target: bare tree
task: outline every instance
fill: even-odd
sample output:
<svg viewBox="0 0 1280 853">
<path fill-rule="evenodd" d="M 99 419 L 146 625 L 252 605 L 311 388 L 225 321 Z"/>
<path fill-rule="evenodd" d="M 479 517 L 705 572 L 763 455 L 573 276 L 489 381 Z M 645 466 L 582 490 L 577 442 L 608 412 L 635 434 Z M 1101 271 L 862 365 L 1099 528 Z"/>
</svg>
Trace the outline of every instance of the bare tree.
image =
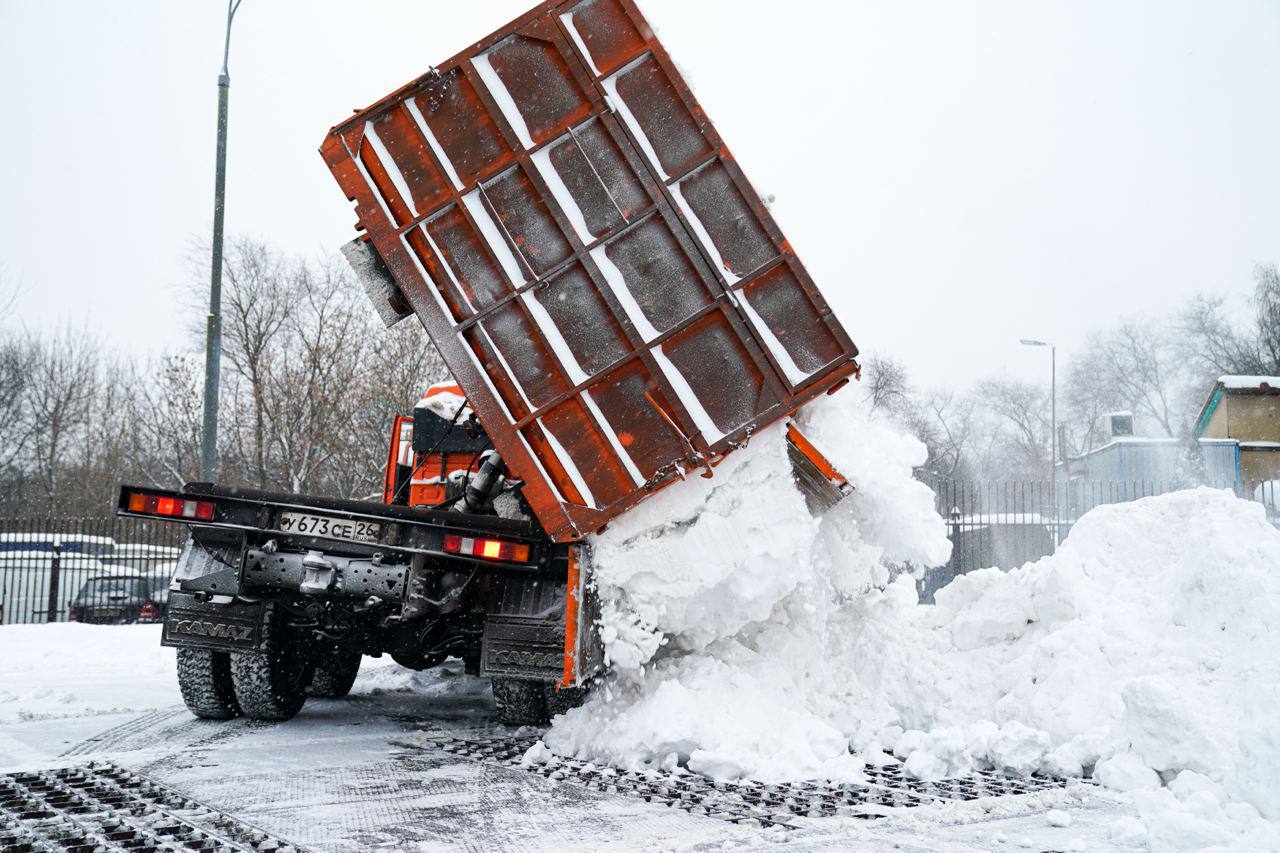
<svg viewBox="0 0 1280 853">
<path fill-rule="evenodd" d="M 349 268 L 336 256 L 313 261 L 284 258 L 261 243 L 239 240 L 228 264 L 228 276 L 224 287 L 227 336 L 224 344 L 231 369 L 225 374 L 221 414 L 221 479 L 262 488 L 361 497 L 374 493 L 381 480 L 390 423 L 395 413 L 407 411 L 429 382 L 446 375 L 438 355 L 414 324 L 403 324 L 388 333 L 378 322 Z"/>
<path fill-rule="evenodd" d="M 28 384 L 35 352 L 35 342 L 30 337 L 10 334 L 5 334 L 0 340 L 0 470 L 7 470 L 21 459 L 27 451 L 30 439 L 30 420 L 26 414 Z"/>
<path fill-rule="evenodd" d="M 74 462 L 76 452 L 82 449 L 88 425 L 86 414 L 90 404 L 101 390 L 98 386 L 100 353 L 98 345 L 87 333 L 66 327 L 58 333 L 34 344 L 29 376 L 24 394 L 32 473 L 42 492 L 43 502 L 49 515 L 59 512 L 66 498 L 65 489 L 72 484 L 66 476 L 69 462 Z"/>
<path fill-rule="evenodd" d="M 203 365 L 194 353 L 168 355 L 144 369 L 131 371 L 128 381 L 137 389 L 130 408 L 130 464 L 146 482 L 159 487 L 176 488 L 198 476 L 202 411 Z"/>
<path fill-rule="evenodd" d="M 865 397 L 873 410 L 882 410 L 894 413 L 910 405 L 913 392 L 905 366 L 898 360 L 891 357 L 877 356 L 867 356 L 864 360 L 863 373 L 864 377 Z"/>
<path fill-rule="evenodd" d="M 1273 375 L 1280 373 L 1280 269 L 1274 263 L 1257 265 L 1253 270 L 1254 291 L 1248 305 L 1248 316 L 1233 316 L 1226 299 L 1219 296 L 1201 295 L 1192 299 L 1176 319 L 1177 328 L 1185 338 L 1188 359 L 1194 362 L 1208 379 L 1222 374 Z"/>
<path fill-rule="evenodd" d="M 388 330 L 376 329 L 371 333 L 369 351 L 366 356 L 365 374 L 368 380 L 360 384 L 353 425 L 352 456 L 346 471 L 352 478 L 344 493 L 366 495 L 376 491 L 386 460 L 386 449 L 393 417 L 397 414 L 408 414 L 430 384 L 448 379 L 449 374 L 438 352 L 417 322 L 403 322 Z"/>
<path fill-rule="evenodd" d="M 864 365 L 865 396 L 872 408 L 891 417 L 924 443 L 928 451 L 928 459 L 921 472 L 949 479 L 968 474 L 971 468 L 969 445 L 974 433 L 976 405 L 972 395 L 959 393 L 952 389 L 919 392 L 913 387 L 906 368 L 895 358 L 873 356 L 866 359 Z"/>
<path fill-rule="evenodd" d="M 129 372 L 113 357 L 99 348 L 95 391 L 83 412 L 85 427 L 77 444 L 70 447 L 70 459 L 63 459 L 75 486 L 74 493 L 64 495 L 61 501 L 62 512 L 82 516 L 98 516 L 109 514 L 115 506 L 116 488 L 124 479 L 131 479 L 132 467 L 130 449 L 133 425 L 129 417 L 137 387 L 129 378 Z"/>
<path fill-rule="evenodd" d="M 252 466 L 245 473 L 259 488 L 268 485 L 266 455 L 269 436 L 266 410 L 265 389 L 271 359 L 286 331 L 297 293 L 295 282 L 280 255 L 264 243 L 246 238 L 239 238 L 233 241 L 224 266 L 223 301 L 223 352 L 234 374 L 247 385 L 251 434 L 238 434 L 242 459 Z"/>
<path fill-rule="evenodd" d="M 986 415 L 985 423 L 979 425 L 986 433 L 979 469 L 985 479 L 1046 479 L 1049 468 L 1052 442 L 1052 428 L 1048 389 L 1037 384 L 1011 379 L 991 379 L 980 383 L 976 392 Z"/>
<path fill-rule="evenodd" d="M 973 462 L 971 455 L 971 444 L 976 432 L 977 422 L 976 416 L 977 402 L 972 394 L 961 394 L 951 389 L 927 393 L 922 400 L 922 405 L 933 426 L 928 433 L 930 441 L 925 441 L 930 450 L 929 469 L 935 475 L 950 479 L 972 476 Z"/>
<path fill-rule="evenodd" d="M 1098 418 L 1109 411 L 1126 410 L 1167 437 L 1183 436 L 1188 430 L 1186 406 L 1189 376 L 1176 335 L 1166 323 L 1144 319 L 1131 319 L 1111 328 L 1089 334 L 1084 352 L 1072 362 L 1067 371 L 1066 394 L 1067 409 L 1076 427 L 1072 432 L 1081 450 L 1096 445 Z"/>
<path fill-rule="evenodd" d="M 356 311 L 368 309 L 354 304 L 352 282 L 334 262 L 301 266 L 296 270 L 294 289 L 298 300 L 286 324 L 287 343 L 272 360 L 264 391 L 264 410 L 270 425 L 270 458 L 281 484 L 295 492 L 315 489 L 318 475 L 342 459 L 351 439 L 357 388 L 363 380 L 364 355 L 370 323 Z"/>
<path fill-rule="evenodd" d="M 1253 297 L 1254 323 L 1258 351 L 1260 356 L 1258 362 L 1259 372 L 1269 376 L 1280 372 L 1280 269 L 1273 263 L 1265 265 L 1256 265 L 1253 274 L 1255 286 Z"/>
<path fill-rule="evenodd" d="M 29 438 L 27 427 L 29 422 L 25 415 L 25 396 L 34 350 L 33 338 L 5 330 L 0 332 L 0 472 L 8 472 L 26 451 Z M 19 294 L 18 288 L 11 284 L 0 267 L 0 322 L 8 321 Z"/>
</svg>

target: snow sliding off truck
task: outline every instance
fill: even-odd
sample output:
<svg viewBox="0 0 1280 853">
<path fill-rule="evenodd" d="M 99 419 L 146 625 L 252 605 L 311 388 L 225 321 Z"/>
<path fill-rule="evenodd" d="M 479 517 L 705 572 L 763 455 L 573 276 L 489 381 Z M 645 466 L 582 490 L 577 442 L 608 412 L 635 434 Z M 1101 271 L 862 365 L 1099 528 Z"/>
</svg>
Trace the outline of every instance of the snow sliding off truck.
<svg viewBox="0 0 1280 853">
<path fill-rule="evenodd" d="M 817 396 L 835 390 L 857 372 L 854 347 L 632 0 L 572 0 L 544 3 L 328 132 L 320 153 L 355 209 L 360 236 L 343 249 L 387 325 L 416 314 L 451 371 L 457 388 L 430 396 L 392 426 L 383 502 L 344 500 L 190 483 L 177 492 L 122 486 L 118 513 L 187 524 L 191 534 L 174 579 L 162 642 L 177 647 L 180 685 L 187 705 L 199 717 L 285 719 L 297 713 L 308 696 L 339 696 L 351 689 L 362 655 L 388 655 L 404 666 L 422 670 L 454 657 L 491 680 L 500 719 L 533 724 L 576 697 L 601 669 L 588 537 L 656 491 L 687 476 L 713 476 L 719 460 Z M 834 501 L 849 487 L 792 425 L 787 431 L 797 479 L 811 501 Z"/>
</svg>

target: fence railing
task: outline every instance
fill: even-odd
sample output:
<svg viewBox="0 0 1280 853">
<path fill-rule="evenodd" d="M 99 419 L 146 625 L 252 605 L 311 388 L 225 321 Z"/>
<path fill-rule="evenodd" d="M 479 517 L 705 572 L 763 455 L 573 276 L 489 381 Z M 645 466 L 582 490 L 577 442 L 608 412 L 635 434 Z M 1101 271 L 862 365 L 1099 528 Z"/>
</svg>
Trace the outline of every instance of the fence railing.
<svg viewBox="0 0 1280 853">
<path fill-rule="evenodd" d="M 946 522 L 953 549 L 949 564 L 929 570 L 920 588 L 923 600 L 932 601 L 932 594 L 959 575 L 981 568 L 1011 569 L 1050 554 L 1083 515 L 1097 506 L 1126 502 L 1188 488 L 1187 482 L 1139 481 L 1060 481 L 1056 488 L 1049 482 L 970 482 L 927 478 L 923 479 L 934 491 L 936 509 Z M 1272 523 L 1280 525 L 1280 494 L 1275 481 L 1254 485 L 1237 482 L 1204 484 L 1211 487 L 1233 491 L 1237 496 L 1262 502 Z"/>
<path fill-rule="evenodd" d="M 167 600 L 167 586 L 187 531 L 183 526 L 144 520 L 109 517 L 96 519 L 0 519 L 0 624 L 27 624 L 70 620 L 109 622 L 155 618 Z"/>
<path fill-rule="evenodd" d="M 62 621 L 135 621 L 163 611 L 167 585 L 186 535 L 185 526 L 139 519 L 110 517 L 95 519 L 0 519 L 0 624 L 23 624 Z M 1096 506 L 1123 502 L 1185 488 L 1187 484 L 1149 481 L 1059 483 L 1056 492 L 1049 482 L 973 482 L 925 479 L 935 493 L 935 507 L 946 522 L 953 549 L 949 564 L 929 569 L 920 589 L 925 600 L 960 574 L 986 567 L 1013 568 L 1050 554 L 1082 515 Z M 1273 523 L 1280 524 L 1280 483 L 1273 481 L 1254 486 L 1239 483 L 1213 484 L 1264 504 Z"/>
</svg>

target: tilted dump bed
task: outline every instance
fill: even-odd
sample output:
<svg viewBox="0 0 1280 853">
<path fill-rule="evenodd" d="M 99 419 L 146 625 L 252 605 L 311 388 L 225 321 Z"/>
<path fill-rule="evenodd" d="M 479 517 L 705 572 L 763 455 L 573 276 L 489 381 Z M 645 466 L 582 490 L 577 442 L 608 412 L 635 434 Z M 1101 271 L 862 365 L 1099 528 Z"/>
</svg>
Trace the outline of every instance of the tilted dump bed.
<svg viewBox="0 0 1280 853">
<path fill-rule="evenodd" d="M 364 245 L 365 264 L 390 271 L 378 308 L 386 318 L 417 314 L 512 472 L 526 482 L 524 493 L 549 536 L 567 542 L 597 530 L 660 486 L 714 462 L 759 430 L 848 379 L 857 352 L 632 0 L 571 0 L 541 5 L 331 130 L 320 152 L 355 208 L 376 256 Z"/>
</svg>

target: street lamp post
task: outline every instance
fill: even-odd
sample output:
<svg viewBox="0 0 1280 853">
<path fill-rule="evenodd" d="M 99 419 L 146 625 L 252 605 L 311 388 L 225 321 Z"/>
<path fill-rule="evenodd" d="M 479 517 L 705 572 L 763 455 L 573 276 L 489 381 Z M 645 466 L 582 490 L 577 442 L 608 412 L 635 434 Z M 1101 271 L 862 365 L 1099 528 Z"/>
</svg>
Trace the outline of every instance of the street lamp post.
<svg viewBox="0 0 1280 853">
<path fill-rule="evenodd" d="M 206 334 L 206 356 L 200 463 L 200 479 L 207 482 L 214 478 L 217 458 L 217 438 L 221 343 L 221 286 L 223 255 L 228 107 L 230 81 L 228 68 L 229 50 L 232 22 L 242 0 L 228 0 L 223 61 L 218 78 L 218 104 L 214 207 L 210 299 L 210 305 Z"/>
<path fill-rule="evenodd" d="M 1059 539 L 1059 507 L 1056 470 L 1057 462 L 1057 450 L 1056 389 L 1056 346 L 1051 343 L 1037 340 L 1023 339 L 1019 342 L 1025 346 L 1051 348 L 1051 458 L 1050 463 L 1053 524 L 1053 549 L 1055 554 Z"/>
</svg>

